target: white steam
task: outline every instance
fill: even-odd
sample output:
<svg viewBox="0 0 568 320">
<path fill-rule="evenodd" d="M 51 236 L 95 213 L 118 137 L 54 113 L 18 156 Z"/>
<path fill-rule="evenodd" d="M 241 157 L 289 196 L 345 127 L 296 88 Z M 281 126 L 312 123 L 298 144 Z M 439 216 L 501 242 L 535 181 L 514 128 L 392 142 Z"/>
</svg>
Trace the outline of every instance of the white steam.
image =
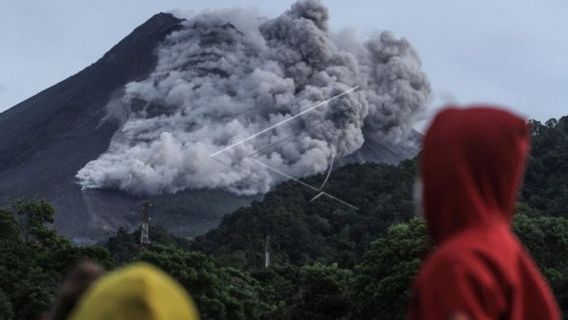
<svg viewBox="0 0 568 320">
<path fill-rule="evenodd" d="M 425 74 L 420 70 L 420 61 L 414 49 L 405 39 L 398 39 L 388 32 L 378 34 L 363 42 L 346 33 L 334 36 L 328 32 L 328 11 L 318 0 L 296 2 L 286 13 L 274 19 L 264 19 L 243 11 L 228 11 L 198 15 L 184 21 L 184 27 L 168 36 L 158 50 L 158 65 L 147 80 L 127 84 L 121 103 L 114 103 L 127 117 L 121 128 L 116 132 L 107 151 L 78 172 L 77 177 L 83 188 L 113 188 L 136 194 L 174 193 L 186 189 L 223 188 L 239 194 L 253 194 L 266 191 L 282 179 L 256 163 L 253 158 L 294 176 L 305 176 L 325 171 L 334 156 L 343 157 L 359 149 L 369 136 L 386 141 L 406 141 L 416 115 L 423 110 L 429 98 L 430 86 Z M 360 86 L 357 91 L 343 96 L 307 114 L 223 153 L 217 157 L 227 166 L 211 159 L 209 155 L 355 86 Z"/>
</svg>

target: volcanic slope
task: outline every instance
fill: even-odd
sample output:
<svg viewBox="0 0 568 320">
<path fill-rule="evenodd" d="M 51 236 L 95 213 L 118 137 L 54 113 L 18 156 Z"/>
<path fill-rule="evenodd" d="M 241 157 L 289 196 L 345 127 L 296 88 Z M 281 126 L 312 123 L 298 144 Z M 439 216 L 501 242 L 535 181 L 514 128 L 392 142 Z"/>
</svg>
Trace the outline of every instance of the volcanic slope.
<svg viewBox="0 0 568 320">
<path fill-rule="evenodd" d="M 18 199 L 43 198 L 52 203 L 56 209 L 55 228 L 64 235 L 80 242 L 101 238 L 113 232 L 120 226 L 134 227 L 140 222 L 139 207 L 144 201 L 151 200 L 154 204 L 152 211 L 153 223 L 160 224 L 179 235 L 194 236 L 203 233 L 217 225 L 223 216 L 262 197 L 244 197 L 217 190 L 194 191 L 148 198 L 133 197 L 118 191 L 90 189 L 84 192 L 76 182 L 75 174 L 87 163 L 106 151 L 113 135 L 120 126 L 116 121 L 103 121 L 107 115 L 107 105 L 113 98 L 122 96 L 125 84 L 146 79 L 156 66 L 156 49 L 167 35 L 182 28 L 182 21 L 170 14 L 161 13 L 154 16 L 136 29 L 104 55 L 100 60 L 73 76 L 43 91 L 0 114 L 0 205 L 9 205 Z M 396 163 L 417 153 L 416 147 L 386 145 L 369 139 L 358 152 L 344 162 L 381 162 Z"/>
</svg>

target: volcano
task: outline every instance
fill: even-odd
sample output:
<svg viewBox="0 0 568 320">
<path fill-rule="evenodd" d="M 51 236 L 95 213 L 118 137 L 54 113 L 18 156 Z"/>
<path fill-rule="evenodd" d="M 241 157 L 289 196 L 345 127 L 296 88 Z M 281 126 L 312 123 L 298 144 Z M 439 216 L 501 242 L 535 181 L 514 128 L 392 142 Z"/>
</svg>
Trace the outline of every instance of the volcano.
<svg viewBox="0 0 568 320">
<path fill-rule="evenodd" d="M 106 151 L 120 126 L 120 122 L 107 119 L 109 102 L 123 95 L 126 83 L 147 79 L 157 65 L 157 48 L 167 36 L 183 27 L 183 20 L 169 14 L 161 13 L 154 16 L 136 29 L 104 55 L 101 59 L 78 73 L 22 102 L 0 114 L 0 205 L 8 206 L 16 200 L 45 199 L 52 203 L 56 211 L 54 227 L 62 234 L 78 242 L 88 242 L 105 237 L 121 226 L 133 228 L 140 223 L 140 205 L 147 200 L 153 201 L 152 223 L 161 224 L 178 235 L 195 236 L 217 226 L 223 216 L 262 197 L 237 195 L 223 190 L 200 190 L 184 191 L 168 195 L 136 196 L 117 190 L 91 189 L 83 190 L 76 180 L 77 172 Z M 410 145 L 394 145 L 368 138 L 359 150 L 345 159 L 345 163 L 362 162 L 381 162 L 396 163 L 417 154 L 417 147 Z M 419 134 L 415 134 L 415 140 L 419 140 Z"/>
</svg>

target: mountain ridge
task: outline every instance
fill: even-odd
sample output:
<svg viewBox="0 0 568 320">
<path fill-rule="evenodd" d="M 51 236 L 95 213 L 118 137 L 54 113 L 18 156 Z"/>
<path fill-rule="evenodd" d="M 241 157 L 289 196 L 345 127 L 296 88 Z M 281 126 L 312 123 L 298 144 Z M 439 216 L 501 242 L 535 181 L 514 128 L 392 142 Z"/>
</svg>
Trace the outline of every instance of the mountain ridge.
<svg viewBox="0 0 568 320">
<path fill-rule="evenodd" d="M 140 79 L 150 73 L 156 64 L 154 49 L 165 36 L 180 27 L 180 20 L 169 14 L 160 13 L 152 17 L 117 44 L 100 59 L 76 74 L 46 89 L 0 114 L 0 202 L 5 204 L 22 197 L 44 197 L 53 202 L 59 214 L 56 218 L 55 227 L 67 236 L 74 236 L 82 233 L 88 228 L 86 224 L 94 221 L 84 212 L 89 212 L 94 204 L 89 202 L 81 192 L 80 187 L 74 183 L 74 175 L 86 162 L 93 159 L 107 149 L 111 138 L 118 127 L 116 122 L 108 121 L 100 122 L 108 114 L 105 107 L 114 92 L 121 89 L 126 83 Z M 102 198 L 114 199 L 110 192 L 97 192 Z M 128 204 L 121 202 L 120 211 L 127 210 Z"/>
<path fill-rule="evenodd" d="M 133 227 L 140 223 L 139 209 L 142 202 L 150 200 L 160 205 L 153 206 L 152 215 L 156 221 L 179 235 L 194 236 L 201 234 L 218 225 L 223 216 L 262 198 L 262 195 L 244 197 L 217 190 L 195 190 L 149 198 L 135 197 L 118 191 L 93 189 L 83 190 L 76 182 L 75 174 L 87 163 L 107 151 L 112 137 L 121 124 L 108 116 L 108 103 L 123 94 L 125 84 L 146 78 L 153 70 L 157 64 L 156 48 L 168 35 L 182 27 L 182 20 L 166 13 L 160 13 L 155 15 L 114 46 L 97 61 L 76 74 L 46 89 L 0 114 L 0 205 L 8 205 L 17 199 L 44 198 L 52 203 L 56 210 L 54 227 L 62 234 L 79 242 L 102 238 L 112 233 L 120 226 Z M 369 137 L 361 149 L 348 157 L 337 161 L 340 166 L 351 163 L 380 162 L 395 164 L 399 161 L 417 155 L 420 135 L 415 132 L 412 139 L 416 143 L 406 146 L 391 145 Z M 180 216 L 181 209 L 185 217 Z"/>
</svg>

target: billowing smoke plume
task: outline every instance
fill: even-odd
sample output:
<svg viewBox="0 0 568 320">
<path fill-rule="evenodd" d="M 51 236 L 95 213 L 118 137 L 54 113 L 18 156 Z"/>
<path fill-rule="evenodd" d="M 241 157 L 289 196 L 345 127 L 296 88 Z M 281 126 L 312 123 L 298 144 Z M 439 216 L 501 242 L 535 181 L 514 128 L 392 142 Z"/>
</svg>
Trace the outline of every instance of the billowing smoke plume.
<svg viewBox="0 0 568 320">
<path fill-rule="evenodd" d="M 376 35 L 364 42 L 348 35 L 332 36 L 328 30 L 328 11 L 318 0 L 296 2 L 286 13 L 274 19 L 263 19 L 242 11 L 228 11 L 197 15 L 184 22 L 184 27 L 168 36 L 158 51 L 158 65 L 147 80 L 127 84 L 120 106 L 126 118 L 121 128 L 114 136 L 108 151 L 79 171 L 76 177 L 84 188 L 114 188 L 137 194 L 174 193 L 185 189 L 222 188 L 241 194 L 253 194 L 266 191 L 284 178 L 255 163 L 254 159 L 294 176 L 304 176 L 325 171 L 334 157 L 343 157 L 359 149 L 367 137 L 393 142 L 406 140 L 415 117 L 426 105 L 430 92 L 429 82 L 420 69 L 420 61 L 414 49 L 405 39 L 398 39 L 388 32 Z M 256 133 L 355 86 L 359 88 L 275 129 L 219 154 L 216 162 L 210 155 L 240 140 Z"/>
</svg>

